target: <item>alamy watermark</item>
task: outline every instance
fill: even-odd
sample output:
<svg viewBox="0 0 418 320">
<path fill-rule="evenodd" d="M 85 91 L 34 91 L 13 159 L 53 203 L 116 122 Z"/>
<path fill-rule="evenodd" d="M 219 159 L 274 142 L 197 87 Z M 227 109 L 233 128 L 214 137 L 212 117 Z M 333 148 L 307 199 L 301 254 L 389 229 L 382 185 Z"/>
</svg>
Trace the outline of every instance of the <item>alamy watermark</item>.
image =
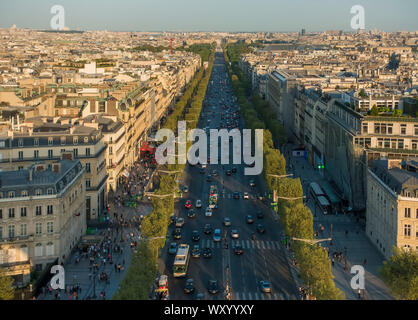
<svg viewBox="0 0 418 320">
<path fill-rule="evenodd" d="M 65 289 L 65 270 L 63 266 L 59 265 L 53 265 L 51 269 L 51 274 L 55 274 L 54 275 L 51 279 L 50 284 L 52 289 L 56 290 L 59 289 Z"/>
<path fill-rule="evenodd" d="M 357 290 L 359 289 L 364 290 L 365 288 L 365 270 L 363 266 L 359 265 L 353 265 L 351 268 L 350 273 L 354 275 L 351 280 L 350 284 L 352 289 Z"/>
<path fill-rule="evenodd" d="M 202 164 L 207 164 L 209 155 L 210 164 L 218 164 L 219 139 L 221 142 L 221 165 L 229 164 L 230 157 L 229 153 L 230 141 L 230 137 L 232 138 L 233 154 L 233 164 L 242 164 L 242 162 L 252 167 L 247 167 L 243 170 L 245 175 L 259 175 L 263 169 L 263 129 L 255 129 L 255 139 L 254 156 L 252 152 L 252 134 L 250 129 L 245 129 L 241 131 L 237 129 L 232 129 L 229 133 L 227 129 L 210 129 L 210 134 L 209 138 L 210 144 L 210 152 L 208 155 L 208 140 L 207 133 L 201 129 L 192 129 L 187 135 L 186 126 L 186 121 L 178 121 L 178 136 L 176 139 L 174 132 L 168 129 L 162 129 L 157 132 L 156 137 L 157 141 L 166 141 L 157 147 L 155 158 L 158 164 L 186 164 L 187 160 L 191 165 Z M 187 152 L 186 153 L 187 142 L 194 142 Z M 176 155 L 176 142 L 178 145 L 178 152 Z"/>
<path fill-rule="evenodd" d="M 61 5 L 53 5 L 55 6 L 51 7 L 50 13 L 55 15 L 51 18 L 50 24 L 51 28 L 52 29 L 61 31 L 65 29 L 65 10 L 63 6 Z"/>
<path fill-rule="evenodd" d="M 355 30 L 359 30 L 360 29 L 364 30 L 365 28 L 365 10 L 363 6 L 361 5 L 355 5 L 351 7 L 350 13 L 355 15 L 351 18 L 351 28 Z"/>
</svg>

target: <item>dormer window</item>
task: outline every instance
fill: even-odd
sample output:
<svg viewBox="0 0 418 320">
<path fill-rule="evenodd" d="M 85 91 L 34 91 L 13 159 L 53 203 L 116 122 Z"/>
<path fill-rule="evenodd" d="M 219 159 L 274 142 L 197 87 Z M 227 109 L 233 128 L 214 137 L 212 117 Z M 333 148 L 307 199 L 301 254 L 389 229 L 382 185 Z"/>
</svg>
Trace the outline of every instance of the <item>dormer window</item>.
<svg viewBox="0 0 418 320">
<path fill-rule="evenodd" d="M 34 141 L 34 146 L 39 146 L 39 138 L 35 138 Z"/>
<path fill-rule="evenodd" d="M 15 198 L 15 191 L 11 191 L 8 193 L 8 197 L 11 198 Z"/>
<path fill-rule="evenodd" d="M 47 190 L 47 194 L 50 195 L 52 195 L 54 192 L 53 188 L 48 188 Z"/>
<path fill-rule="evenodd" d="M 76 145 L 78 144 L 78 137 L 74 137 L 73 140 L 73 144 Z"/>
<path fill-rule="evenodd" d="M 19 139 L 18 141 L 18 145 L 19 147 L 23 147 L 23 139 Z"/>
<path fill-rule="evenodd" d="M 88 137 L 84 137 L 84 143 L 88 143 Z"/>
<path fill-rule="evenodd" d="M 41 196 L 42 194 L 42 190 L 40 189 L 36 189 L 35 194 L 37 196 Z"/>
<path fill-rule="evenodd" d="M 51 146 L 53 145 L 53 139 L 54 138 L 50 137 L 48 139 L 48 145 Z"/>
<path fill-rule="evenodd" d="M 21 196 L 24 197 L 28 197 L 28 191 L 27 190 L 23 190 L 21 193 Z"/>
</svg>

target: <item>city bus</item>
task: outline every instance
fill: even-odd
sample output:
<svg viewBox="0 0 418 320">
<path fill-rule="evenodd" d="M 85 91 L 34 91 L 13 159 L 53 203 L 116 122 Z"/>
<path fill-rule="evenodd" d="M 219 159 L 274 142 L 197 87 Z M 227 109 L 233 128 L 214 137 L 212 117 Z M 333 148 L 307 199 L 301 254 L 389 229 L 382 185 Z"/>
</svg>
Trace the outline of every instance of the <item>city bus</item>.
<svg viewBox="0 0 418 320">
<path fill-rule="evenodd" d="M 320 207 L 324 215 L 328 214 L 329 211 L 330 213 L 331 206 L 328 200 L 325 196 L 320 196 L 318 197 L 317 198 L 317 203 L 319 207 Z"/>
<path fill-rule="evenodd" d="M 176 277 L 184 277 L 186 276 L 189 262 L 190 255 L 189 254 L 189 245 L 185 244 L 180 244 L 176 254 L 173 266 L 173 276 Z"/>
<path fill-rule="evenodd" d="M 331 207 L 325 193 L 319 185 L 319 184 L 315 182 L 311 182 L 313 183 L 310 183 L 310 193 L 313 198 L 318 205 L 320 207 L 324 214 L 328 214 L 328 212 L 330 212 Z"/>
</svg>

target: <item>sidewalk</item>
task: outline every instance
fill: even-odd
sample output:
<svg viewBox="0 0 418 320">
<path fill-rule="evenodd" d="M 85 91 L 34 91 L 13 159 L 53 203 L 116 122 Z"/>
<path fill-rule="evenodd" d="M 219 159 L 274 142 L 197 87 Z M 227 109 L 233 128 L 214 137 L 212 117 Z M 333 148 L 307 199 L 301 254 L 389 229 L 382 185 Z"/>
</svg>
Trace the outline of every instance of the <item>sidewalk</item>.
<svg viewBox="0 0 418 320">
<path fill-rule="evenodd" d="M 381 300 L 394 299 L 390 294 L 388 289 L 378 275 L 378 270 L 383 264 L 384 258 L 372 244 L 365 234 L 363 226 L 356 222 L 355 218 L 348 215 L 341 214 L 337 216 L 333 214 L 324 215 L 317 206 L 315 218 L 315 202 L 312 198 L 307 204 L 314 215 L 314 231 L 319 231 L 318 238 L 331 238 L 331 225 L 333 242 L 331 246 L 329 242 L 322 242 L 321 245 L 329 247 L 330 257 L 332 260 L 334 251 L 342 252 L 343 257 L 340 263 L 336 258 L 332 270 L 336 286 L 344 292 L 347 300 L 358 300 L 358 296 L 357 291 L 351 288 L 350 282 L 354 274 L 350 274 L 351 265 L 363 265 L 364 260 L 367 260 L 365 267 L 365 288 L 367 300 Z M 320 176 L 318 172 L 314 170 L 306 160 L 302 158 L 290 158 L 286 156 L 287 163 L 293 165 L 295 177 L 299 177 L 304 181 L 303 186 L 305 195 L 309 194 L 309 183 L 314 181 L 320 183 L 326 180 Z M 345 271 L 345 252 L 347 260 L 347 271 Z M 320 233 L 320 225 L 324 226 L 324 231 Z M 291 145 L 286 148 L 287 152 L 292 149 Z"/>
</svg>

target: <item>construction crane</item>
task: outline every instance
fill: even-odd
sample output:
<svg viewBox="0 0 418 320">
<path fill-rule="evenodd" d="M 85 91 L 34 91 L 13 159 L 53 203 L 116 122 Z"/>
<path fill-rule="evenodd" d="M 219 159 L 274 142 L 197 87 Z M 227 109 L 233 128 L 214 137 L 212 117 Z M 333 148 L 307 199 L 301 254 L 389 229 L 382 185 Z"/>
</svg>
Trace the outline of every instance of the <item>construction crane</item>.
<svg viewBox="0 0 418 320">
<path fill-rule="evenodd" d="M 169 38 L 171 39 L 165 39 L 170 41 L 170 55 L 172 55 L 173 51 L 173 41 L 176 39 L 173 38 Z"/>
</svg>

